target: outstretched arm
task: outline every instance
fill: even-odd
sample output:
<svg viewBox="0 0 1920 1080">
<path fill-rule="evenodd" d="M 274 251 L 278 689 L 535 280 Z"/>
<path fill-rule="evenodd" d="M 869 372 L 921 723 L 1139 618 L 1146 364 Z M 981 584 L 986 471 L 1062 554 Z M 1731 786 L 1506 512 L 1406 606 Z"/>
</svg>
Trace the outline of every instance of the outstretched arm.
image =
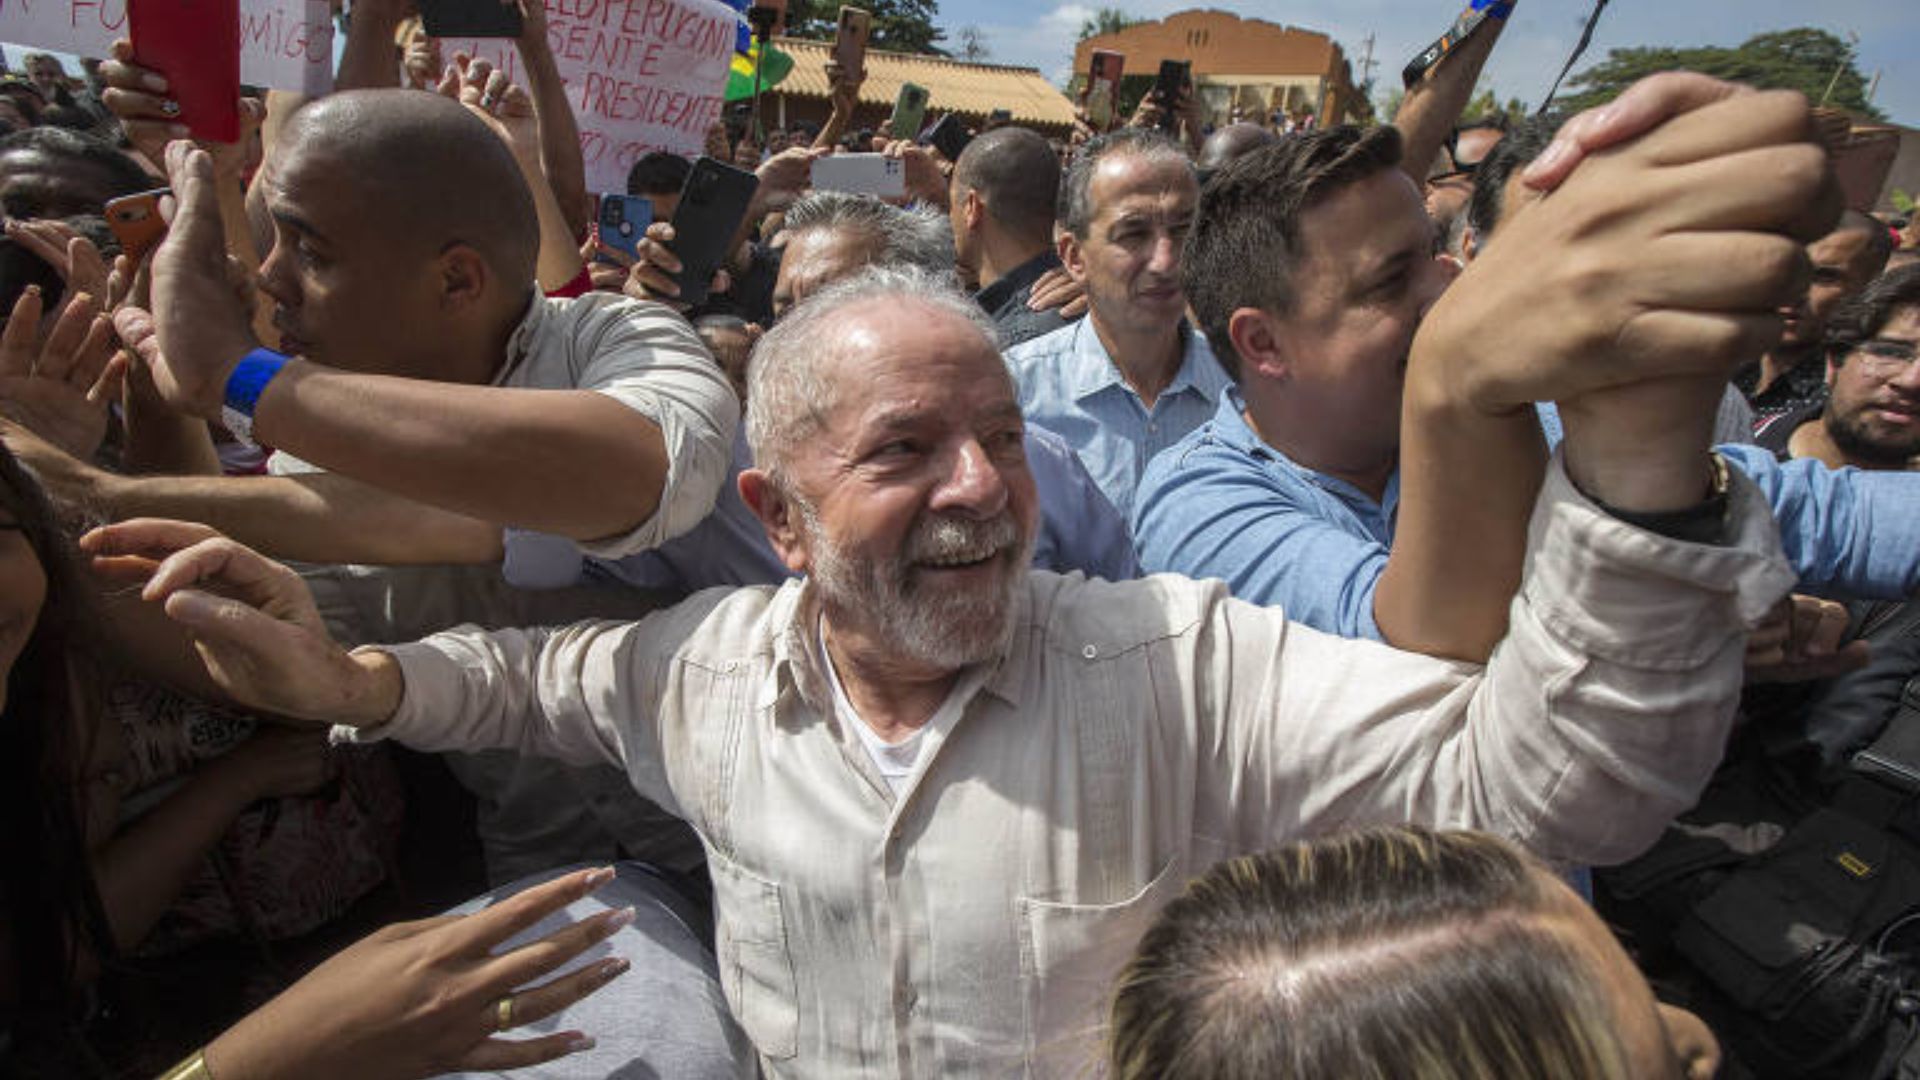
<svg viewBox="0 0 1920 1080">
<path fill-rule="evenodd" d="M 1424 184 L 1429 166 L 1463 113 L 1486 62 L 1507 22 L 1505 14 L 1486 18 L 1475 32 L 1406 92 L 1392 122 L 1402 135 L 1404 154 L 1400 167 L 1418 184 Z M 1509 10 L 1517 0 L 1511 0 L 1503 6 Z M 1501 4 L 1488 4 L 1488 8 L 1499 9 Z"/>
<path fill-rule="evenodd" d="M 591 541 L 628 536 L 652 521 L 667 495 L 668 517 L 683 532 L 709 506 L 721 478 L 739 407 L 723 377 L 686 325 L 624 309 L 608 314 L 594 354 L 622 372 L 598 389 L 536 390 L 460 385 L 354 373 L 294 359 L 281 368 L 259 397 L 253 423 L 261 440 L 332 471 L 378 484 L 394 494 L 482 520 Z M 207 418 L 218 418 L 228 377 L 257 342 L 218 269 L 225 265 L 206 156 L 178 142 L 170 149 L 169 164 L 179 202 L 168 237 L 155 258 L 154 297 L 159 349 L 151 366 L 159 392 L 176 408 Z"/>
</svg>

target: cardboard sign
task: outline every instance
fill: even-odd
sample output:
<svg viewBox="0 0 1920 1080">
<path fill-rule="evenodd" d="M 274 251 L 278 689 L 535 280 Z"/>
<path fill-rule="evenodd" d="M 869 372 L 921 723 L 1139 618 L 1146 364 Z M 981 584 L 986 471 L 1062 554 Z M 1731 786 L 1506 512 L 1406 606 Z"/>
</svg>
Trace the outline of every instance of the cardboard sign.
<svg viewBox="0 0 1920 1080">
<path fill-rule="evenodd" d="M 737 39 L 738 16 L 724 0 L 546 0 L 547 35 L 580 129 L 588 190 L 624 191 L 627 172 L 640 156 L 657 149 L 692 156 L 700 153 L 707 128 L 721 117 L 728 72 Z M 495 39 L 443 40 L 443 54 L 450 60 L 456 51 L 489 60 L 524 87 L 525 81 L 514 42 Z"/>
<path fill-rule="evenodd" d="M 241 80 L 247 84 L 319 94 L 332 88 L 333 30 L 327 0 L 240 0 Z M 128 35 L 125 0 L 0 0 L 0 40 L 30 47 L 64 51 L 87 57 L 107 57 L 112 40 Z"/>
</svg>

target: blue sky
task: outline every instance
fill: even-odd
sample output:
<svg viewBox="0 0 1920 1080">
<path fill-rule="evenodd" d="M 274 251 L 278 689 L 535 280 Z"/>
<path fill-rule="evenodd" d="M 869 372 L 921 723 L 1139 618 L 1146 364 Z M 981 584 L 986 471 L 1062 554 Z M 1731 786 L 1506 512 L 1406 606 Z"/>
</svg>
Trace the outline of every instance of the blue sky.
<svg viewBox="0 0 1920 1080">
<path fill-rule="evenodd" d="M 1067 73 L 1079 24 L 1098 6 L 1112 6 L 1141 17 L 1157 17 L 1199 5 L 1326 32 L 1342 45 L 1358 70 L 1366 36 L 1374 34 L 1375 77 L 1383 87 L 1415 52 L 1437 36 L 1464 3 L 1399 0 L 1214 0 L 1197 4 L 1178 0 L 1110 0 L 1106 3 L 1064 2 L 1057 0 L 942 0 L 938 22 L 952 39 L 957 28 L 971 24 L 982 29 L 992 62 L 1033 66 L 1059 81 Z M 1824 0 L 1611 0 L 1579 69 L 1614 48 L 1647 45 L 1735 45 L 1756 33 L 1809 25 L 1859 37 L 1857 65 L 1868 79 L 1882 71 L 1874 101 L 1894 121 L 1920 128 L 1920 4 L 1911 0 Z M 1502 98 L 1517 97 L 1536 106 L 1576 41 L 1592 0 L 1520 0 L 1484 76 Z"/>
</svg>

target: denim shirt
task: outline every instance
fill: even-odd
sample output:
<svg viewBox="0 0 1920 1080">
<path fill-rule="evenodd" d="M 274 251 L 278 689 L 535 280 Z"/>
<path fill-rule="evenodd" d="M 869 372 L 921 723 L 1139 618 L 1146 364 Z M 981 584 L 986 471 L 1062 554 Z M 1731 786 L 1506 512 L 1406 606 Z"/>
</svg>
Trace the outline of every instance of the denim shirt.
<svg viewBox="0 0 1920 1080">
<path fill-rule="evenodd" d="M 1108 356 L 1090 317 L 1005 351 L 1018 388 L 1020 405 L 1028 420 L 1061 435 L 1081 459 L 1105 495 L 1124 516 L 1130 516 L 1137 483 L 1150 458 L 1208 420 L 1229 380 L 1202 336 L 1182 323 L 1183 361 L 1173 379 L 1148 410 Z"/>
<path fill-rule="evenodd" d="M 1213 418 L 1151 463 L 1142 479 L 1133 520 L 1136 549 L 1145 570 L 1224 580 L 1236 597 L 1256 603 L 1283 606 L 1290 618 L 1338 636 L 1381 639 L 1373 614 L 1373 598 L 1392 543 L 1399 491 L 1398 470 L 1391 475 L 1381 502 L 1344 480 L 1301 466 L 1261 440 L 1246 421 L 1237 390 L 1226 391 Z"/>
<path fill-rule="evenodd" d="M 1151 464 L 1142 482 L 1133 524 L 1136 548 L 1144 570 L 1223 580 L 1240 600 L 1284 607 L 1290 617 L 1328 633 L 1380 640 L 1372 603 L 1393 540 L 1399 487 L 1396 469 L 1380 504 L 1344 481 L 1301 467 L 1261 440 L 1245 422 L 1237 393 L 1227 393 L 1214 419 Z M 1751 478 L 1774 512 L 1785 554 L 1798 577 L 1800 591 L 1847 598 L 1902 599 L 1920 589 L 1920 473 L 1833 470 L 1810 458 L 1781 464 L 1760 447 L 1728 443 L 1716 448 L 1734 468 Z"/>
</svg>

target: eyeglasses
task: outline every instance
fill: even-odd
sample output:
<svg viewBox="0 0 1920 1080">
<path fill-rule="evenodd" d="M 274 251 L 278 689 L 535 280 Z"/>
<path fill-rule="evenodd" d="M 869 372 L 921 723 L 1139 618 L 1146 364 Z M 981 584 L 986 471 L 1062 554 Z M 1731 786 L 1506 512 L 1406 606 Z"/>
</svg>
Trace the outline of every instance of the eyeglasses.
<svg viewBox="0 0 1920 1080">
<path fill-rule="evenodd" d="M 1913 342 L 1879 339 L 1870 339 L 1856 344 L 1851 351 L 1861 356 L 1864 366 L 1876 374 L 1890 375 L 1910 366 L 1920 355 L 1920 348 Z"/>
<path fill-rule="evenodd" d="M 1457 141 L 1460 133 L 1457 129 L 1449 132 L 1443 145 L 1451 168 L 1428 175 L 1426 181 L 1429 185 L 1457 179 L 1472 182 L 1481 161 L 1461 162 L 1458 156 Z"/>
</svg>

